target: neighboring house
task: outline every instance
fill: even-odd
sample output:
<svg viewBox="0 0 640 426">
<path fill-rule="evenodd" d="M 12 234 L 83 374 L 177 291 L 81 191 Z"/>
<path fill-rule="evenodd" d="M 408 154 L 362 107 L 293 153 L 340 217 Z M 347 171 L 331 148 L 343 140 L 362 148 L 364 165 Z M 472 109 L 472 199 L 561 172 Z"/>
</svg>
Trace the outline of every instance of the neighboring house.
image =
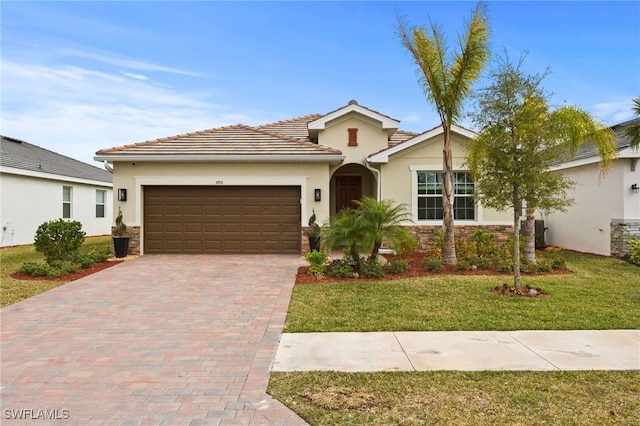
<svg viewBox="0 0 640 426">
<path fill-rule="evenodd" d="M 1 136 L 0 155 L 0 246 L 32 244 L 38 227 L 45 222 L 61 218 L 79 221 L 88 236 L 109 234 L 113 220 L 112 191 L 112 175 L 107 171 L 17 139 Z"/>
<path fill-rule="evenodd" d="M 441 172 L 442 166 L 443 132 L 440 126 L 420 134 L 399 130 L 399 121 L 351 101 L 345 106 L 324 115 L 311 115 L 254 127 L 239 124 L 102 150 L 96 153 L 95 160 L 109 162 L 113 168 L 114 191 L 126 190 L 126 196 L 113 207 L 114 211 L 121 207 L 130 232 L 132 253 L 300 253 L 309 249 L 304 236 L 309 216 L 315 211 L 320 224 L 325 223 L 330 216 L 364 196 L 370 196 L 406 204 L 412 213 L 414 223 L 407 223 L 426 245 L 434 238 L 434 231 L 442 226 Z M 454 125 L 452 137 L 456 193 L 455 214 L 458 236 L 467 236 L 479 227 L 502 236 L 511 232 L 511 213 L 485 209 L 472 200 L 473 183 L 462 165 L 466 155 L 466 145 L 475 133 Z"/>
<path fill-rule="evenodd" d="M 640 150 L 631 150 L 628 138 L 624 135 L 627 126 L 640 122 L 638 118 L 615 125 L 611 128 L 617 134 L 618 156 L 605 176 L 600 176 L 599 155 L 593 147 L 585 147 L 569 161 L 562 164 L 555 168 L 576 183 L 576 188 L 567 194 L 576 201 L 564 213 L 555 213 L 544 218 L 547 229 L 545 236 L 547 243 L 574 250 L 616 257 L 627 257 L 630 253 L 629 239 L 632 234 L 640 238 L 640 166 L 637 162 L 640 158 Z"/>
</svg>

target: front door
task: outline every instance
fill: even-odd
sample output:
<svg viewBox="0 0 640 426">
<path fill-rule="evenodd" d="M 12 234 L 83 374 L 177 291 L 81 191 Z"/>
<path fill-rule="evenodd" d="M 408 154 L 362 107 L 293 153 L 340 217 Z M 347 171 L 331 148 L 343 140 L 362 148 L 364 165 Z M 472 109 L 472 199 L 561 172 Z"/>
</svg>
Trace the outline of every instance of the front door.
<svg viewBox="0 0 640 426">
<path fill-rule="evenodd" d="M 336 213 L 345 208 L 357 208 L 353 200 L 360 200 L 362 197 L 362 181 L 361 176 L 336 176 Z"/>
</svg>

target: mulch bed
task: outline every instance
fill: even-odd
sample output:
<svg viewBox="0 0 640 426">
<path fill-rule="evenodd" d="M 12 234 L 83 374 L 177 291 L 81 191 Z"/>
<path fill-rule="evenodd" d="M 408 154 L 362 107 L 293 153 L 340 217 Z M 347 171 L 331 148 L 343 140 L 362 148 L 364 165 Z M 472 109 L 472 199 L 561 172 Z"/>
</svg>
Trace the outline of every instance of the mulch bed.
<svg viewBox="0 0 640 426">
<path fill-rule="evenodd" d="M 387 281 L 409 278 L 446 275 L 483 275 L 512 276 L 511 272 L 499 272 L 492 270 L 475 269 L 473 270 L 456 270 L 450 265 L 446 265 L 442 271 L 437 272 L 425 271 L 422 266 L 422 262 L 425 255 L 424 253 L 414 253 L 412 256 L 403 258 L 409 261 L 410 265 L 410 269 L 403 273 L 399 274 L 394 274 L 386 273 L 383 278 L 338 278 L 325 275 L 322 278 L 318 279 L 308 273 L 308 266 L 303 266 L 298 269 L 295 285 L 306 285 L 351 282 L 356 281 L 360 282 Z M 523 287 L 522 291 L 518 293 L 508 285 L 503 285 L 491 289 L 492 293 L 498 294 L 511 297 L 545 297 L 549 294 L 540 289 L 534 289 L 536 292 L 529 292 L 528 289 Z M 547 272 L 536 272 L 535 275 L 541 275 L 562 274 L 571 273 L 566 269 L 559 269 Z M 392 255 L 382 255 L 390 262 L 399 258 Z M 524 272 L 523 275 L 533 275 Z"/>
<path fill-rule="evenodd" d="M 120 260 L 113 260 L 97 263 L 89 267 L 80 269 L 80 270 L 62 277 L 55 278 L 51 278 L 44 276 L 34 276 L 18 272 L 11 274 L 11 277 L 20 280 L 29 280 L 36 281 L 40 280 L 47 281 L 73 281 L 118 264 L 124 262 Z"/>
</svg>

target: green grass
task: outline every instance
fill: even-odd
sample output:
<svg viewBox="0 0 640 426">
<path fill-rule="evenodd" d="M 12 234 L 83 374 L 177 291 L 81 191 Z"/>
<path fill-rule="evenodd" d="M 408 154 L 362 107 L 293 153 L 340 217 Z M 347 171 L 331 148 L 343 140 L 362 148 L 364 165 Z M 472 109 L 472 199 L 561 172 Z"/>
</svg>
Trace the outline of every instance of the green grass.
<svg viewBox="0 0 640 426">
<path fill-rule="evenodd" d="M 5 306 L 30 297 L 66 283 L 69 281 L 59 280 L 18 280 L 10 277 L 24 262 L 44 262 L 44 257 L 42 253 L 36 252 L 33 245 L 27 245 L 0 249 L 0 306 Z M 80 250 L 81 254 L 96 250 L 103 251 L 110 251 L 111 236 L 100 236 L 98 237 L 87 237 Z"/>
<path fill-rule="evenodd" d="M 271 373 L 268 392 L 313 425 L 543 425 L 640 425 L 640 371 L 581 371 L 573 372 L 491 371 L 479 372 L 429 371 L 362 373 L 315 372 Z M 511 276 L 435 276 L 394 281 L 295 286 L 286 323 L 286 332 L 443 330 L 588 329 L 640 329 L 640 268 L 620 260 L 574 253 L 565 253 L 571 274 L 526 276 L 522 284 L 543 289 L 550 294 L 545 298 L 512 298 L 491 294 L 489 289 L 512 281 Z"/>
<path fill-rule="evenodd" d="M 491 294 L 490 289 L 504 283 L 511 284 L 512 276 L 481 276 L 443 275 L 390 281 L 308 285 L 295 286 L 285 327 L 286 332 L 449 330 L 583 329 L 640 329 L 640 268 L 623 261 L 604 257 L 566 252 L 567 264 L 572 274 L 525 276 L 522 284 L 543 289 L 550 294 L 544 298 L 512 298 Z"/>
<path fill-rule="evenodd" d="M 311 425 L 553 425 L 640 425 L 640 372 L 494 372 L 396 372 L 360 373 L 316 372 L 272 373 L 268 393 L 291 408 Z"/>
</svg>

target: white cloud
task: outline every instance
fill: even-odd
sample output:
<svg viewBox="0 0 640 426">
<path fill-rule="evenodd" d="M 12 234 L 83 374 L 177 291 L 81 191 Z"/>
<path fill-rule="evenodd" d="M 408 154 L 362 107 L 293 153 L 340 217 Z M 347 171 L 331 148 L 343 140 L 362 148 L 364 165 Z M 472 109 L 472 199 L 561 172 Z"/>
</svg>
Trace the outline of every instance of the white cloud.
<svg viewBox="0 0 640 426">
<path fill-rule="evenodd" d="M 134 79 L 141 80 L 145 81 L 150 79 L 148 77 L 144 75 L 131 73 L 127 72 L 122 72 L 121 74 Z"/>
<path fill-rule="evenodd" d="M 632 97 L 612 97 L 609 101 L 598 103 L 593 106 L 594 110 L 594 114 L 606 122 L 610 125 L 616 124 L 631 118 L 632 114 Z"/>
<path fill-rule="evenodd" d="M 4 61 L 2 69 L 3 88 L 2 99 L 2 134 L 17 138 L 94 165 L 93 155 L 100 149 L 236 123 L 239 118 L 250 118 L 229 114 L 228 109 L 207 99 L 207 93 L 197 92 L 179 92 L 133 75 L 111 74 L 75 66 L 46 66 Z"/>
</svg>

